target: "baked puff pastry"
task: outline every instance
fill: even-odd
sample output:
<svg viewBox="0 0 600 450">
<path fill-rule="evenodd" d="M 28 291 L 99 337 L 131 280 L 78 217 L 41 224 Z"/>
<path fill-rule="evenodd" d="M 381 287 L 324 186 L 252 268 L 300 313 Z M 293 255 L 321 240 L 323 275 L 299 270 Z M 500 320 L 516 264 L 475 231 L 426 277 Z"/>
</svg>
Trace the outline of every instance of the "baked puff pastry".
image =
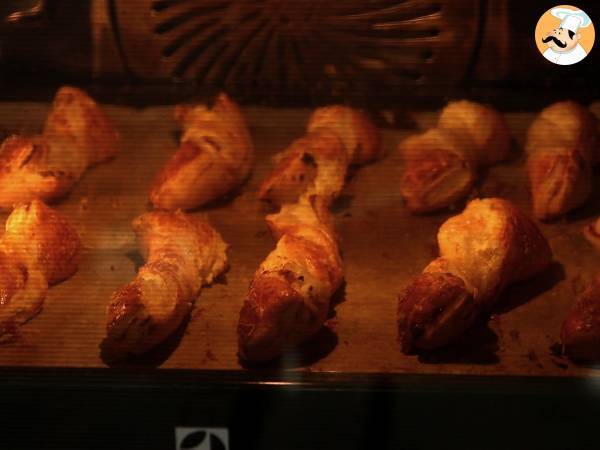
<svg viewBox="0 0 600 450">
<path fill-rule="evenodd" d="M 343 189 L 349 166 L 367 163 L 381 156 L 382 152 L 378 131 L 362 112 L 343 106 L 335 105 L 317 109 L 310 117 L 305 136 L 293 142 L 291 146 L 276 157 L 276 167 L 259 189 L 259 197 L 282 206 L 279 213 L 267 216 L 267 222 L 274 236 L 278 241 L 275 250 L 268 255 L 255 274 L 240 313 L 238 328 L 239 357 L 244 361 L 254 363 L 267 362 L 280 356 L 289 348 L 296 346 L 314 336 L 327 319 L 332 297 L 343 281 L 342 263 L 328 208 Z"/>
<path fill-rule="evenodd" d="M 277 204 L 292 203 L 297 201 L 303 194 L 309 191 L 318 197 L 320 201 L 329 204 L 339 195 L 344 186 L 349 166 L 364 164 L 375 160 L 382 156 L 383 151 L 378 130 L 361 111 L 341 105 L 334 105 L 316 109 L 309 119 L 306 134 L 292 143 L 288 148 L 275 157 L 276 166 L 259 188 L 258 198 Z"/>
<path fill-rule="evenodd" d="M 472 200 L 462 213 L 447 220 L 441 227 L 438 234 L 440 257 L 431 262 L 417 278 L 405 288 L 399 297 L 397 320 L 401 349 L 405 354 L 421 349 L 432 349 L 446 345 L 469 328 L 479 313 L 490 308 L 498 299 L 502 291 L 510 284 L 535 276 L 548 268 L 552 260 L 551 250 L 547 242 L 533 221 L 509 202 L 498 198 Z"/>
<path fill-rule="evenodd" d="M 477 177 L 478 168 L 505 160 L 510 155 L 511 139 L 508 127 L 502 115 L 491 107 L 465 100 L 449 102 L 440 114 L 437 126 L 417 135 L 410 136 L 399 145 L 404 162 L 404 172 L 401 182 L 400 190 L 407 207 L 412 212 L 429 212 L 447 207 L 470 194 Z"/>
<path fill-rule="evenodd" d="M 600 250 L 600 217 L 593 222 L 589 225 L 585 226 L 583 231 L 586 238 L 599 252 Z"/>
<path fill-rule="evenodd" d="M 243 116 L 239 108 L 227 95 L 222 93 L 217 98 L 213 106 L 197 105 L 178 105 L 175 110 L 175 117 L 181 125 L 183 132 L 178 149 L 154 180 L 149 195 L 154 206 L 161 209 L 172 210 L 180 209 L 187 210 L 193 209 L 218 199 L 241 185 L 249 175 L 253 160 L 253 144 Z"/>
<path fill-rule="evenodd" d="M 123 358 L 129 355 L 145 353 L 163 341 L 178 328 L 190 312 L 194 302 L 203 287 L 212 283 L 227 267 L 226 244 L 217 231 L 203 219 L 190 216 L 180 211 L 170 212 L 159 212 L 145 213 L 133 221 L 133 226 L 141 251 L 146 260 L 133 281 L 115 291 L 107 310 L 107 335 L 103 346 L 113 358 Z"/>
<path fill-rule="evenodd" d="M 118 148 L 119 136 L 102 110 L 84 91 L 73 87 L 62 87 L 56 94 L 42 134 L 34 137 L 12 136 L 6 139 L 0 148 L 0 208 L 10 209 L 14 204 L 38 199 L 49 201 L 63 196 L 71 190 L 89 167 L 108 160 L 116 154 Z"/>
<path fill-rule="evenodd" d="M 596 277 L 583 293 L 577 298 L 568 316 L 562 324 L 560 336 L 563 347 L 563 353 L 575 361 L 600 361 L 600 274 Z"/>
<path fill-rule="evenodd" d="M 383 156 L 383 149 L 380 136 L 379 131 L 369 119 L 366 114 L 357 109 L 341 105 L 331 105 L 315 109 L 309 119 L 307 127 L 307 132 L 314 132 L 318 130 L 329 130 L 337 134 L 342 141 L 347 154 L 348 164 L 357 165 L 362 165 L 373 161 Z"/>
<path fill-rule="evenodd" d="M 278 239 L 276 247 L 260 265 L 251 283 L 249 293 L 240 312 L 238 328 L 239 356 L 243 360 L 253 362 L 265 362 L 277 358 L 286 350 L 312 337 L 323 325 L 329 312 L 331 298 L 343 281 L 341 259 L 335 236 L 329 224 L 328 210 L 318 206 L 314 197 L 304 197 L 297 203 L 284 205 L 279 213 L 267 216 L 267 222 L 274 237 Z"/>
<path fill-rule="evenodd" d="M 80 259 L 81 241 L 75 229 L 55 211 L 37 199 L 29 203 L 16 206 L 6 221 L 4 234 L 0 240 L 0 325 L 0 336 L 15 331 L 17 327 L 33 318 L 41 309 L 49 286 L 56 284 L 72 276 L 77 270 Z"/>
<path fill-rule="evenodd" d="M 528 130 L 526 145 L 527 158 L 527 168 L 530 184 L 534 215 L 540 219 L 552 219 L 580 206 L 586 201 L 590 194 L 592 186 L 592 169 L 600 158 L 600 153 L 597 148 L 598 142 L 597 121 L 594 115 L 586 108 L 572 101 L 567 101 L 554 104 L 544 109 L 536 118 Z"/>
<path fill-rule="evenodd" d="M 348 157 L 343 143 L 336 133 L 326 130 L 311 132 L 296 140 L 285 150 L 275 157 L 278 162 L 275 168 L 260 186 L 258 196 L 262 200 L 267 200 L 278 205 L 296 202 L 305 192 L 312 191 L 327 203 L 329 203 L 338 197 L 344 186 L 349 164 Z"/>
</svg>

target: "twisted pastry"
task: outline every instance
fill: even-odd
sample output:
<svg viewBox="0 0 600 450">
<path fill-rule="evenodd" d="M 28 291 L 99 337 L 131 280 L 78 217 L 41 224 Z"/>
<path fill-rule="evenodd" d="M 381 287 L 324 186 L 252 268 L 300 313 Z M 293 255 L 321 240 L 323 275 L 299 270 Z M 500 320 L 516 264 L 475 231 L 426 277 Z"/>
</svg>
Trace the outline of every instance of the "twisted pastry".
<svg viewBox="0 0 600 450">
<path fill-rule="evenodd" d="M 62 87 L 56 95 L 42 134 L 34 137 L 12 136 L 6 139 L 0 148 L 0 208 L 11 208 L 14 204 L 39 199 L 47 201 L 61 197 L 68 193 L 83 175 L 87 168 L 109 159 L 114 156 L 117 150 L 119 137 L 101 109 L 86 93 L 79 89 L 71 87 Z"/>
<path fill-rule="evenodd" d="M 436 127 L 428 130 L 421 134 L 408 137 L 400 146 L 405 166 L 400 189 L 408 209 L 413 212 L 427 212 L 447 207 L 466 196 L 472 190 L 479 167 L 493 164 L 505 160 L 510 152 L 510 136 L 508 127 L 500 113 L 490 107 L 469 101 L 463 100 L 449 103 L 442 111 Z"/>
<path fill-rule="evenodd" d="M 534 215 L 541 219 L 550 219 L 563 214 L 582 205 L 590 195 L 592 183 L 592 169 L 600 158 L 600 154 L 596 148 L 598 140 L 597 121 L 594 115 L 584 107 L 572 101 L 567 101 L 554 104 L 542 110 L 530 127 L 527 134 L 526 151 L 528 155 L 527 168 L 532 196 Z"/>
<path fill-rule="evenodd" d="M 335 133 L 341 140 L 347 155 L 347 160 L 349 164 L 356 165 L 362 165 L 374 161 L 383 155 L 383 149 L 378 129 L 372 123 L 366 115 L 359 110 L 340 105 L 332 105 L 330 106 L 322 107 L 315 110 L 309 119 L 307 130 L 310 133 L 319 130 L 328 130 Z"/>
<path fill-rule="evenodd" d="M 585 227 L 584 228 L 584 235 L 589 242 L 600 252 L 600 217 L 593 222 Z"/>
<path fill-rule="evenodd" d="M 76 272 L 80 258 L 81 242 L 77 232 L 60 215 L 40 201 L 34 199 L 31 203 L 20 205 L 16 207 L 6 221 L 4 234 L 0 240 L 0 324 L 0 335 L 13 332 L 17 326 L 26 322 L 32 318 L 40 311 L 49 286 L 67 279 Z"/>
<path fill-rule="evenodd" d="M 397 317 L 400 343 L 403 352 L 408 353 L 415 349 L 429 349 L 443 346 L 465 331 L 481 311 L 490 308 L 497 300 L 504 287 L 515 282 L 527 279 L 545 270 L 551 264 L 552 254 L 547 242 L 533 221 L 506 200 L 496 198 L 472 200 L 462 213 L 447 220 L 441 227 L 438 234 L 440 257 L 431 262 L 417 278 L 400 294 Z"/>
<path fill-rule="evenodd" d="M 600 361 L 600 274 L 596 277 L 584 292 L 576 300 L 568 316 L 562 325 L 560 334 L 564 353 L 571 358 L 577 361 Z"/>
<path fill-rule="evenodd" d="M 335 105 L 317 109 L 311 116 L 308 123 L 306 135 L 294 141 L 286 150 L 275 156 L 276 167 L 260 186 L 258 197 L 263 200 L 268 200 L 276 204 L 292 203 L 296 201 L 306 192 L 313 192 L 325 205 L 330 203 L 342 192 L 349 166 L 364 164 L 379 158 L 382 154 L 382 148 L 378 131 L 362 112 L 345 106 Z"/>
<path fill-rule="evenodd" d="M 576 300 L 570 312 L 562 325 L 560 334 L 563 347 L 563 353 L 576 361 L 600 361 L 600 273 Z M 584 228 L 584 235 L 596 249 L 600 252 L 600 218 Z"/>
<path fill-rule="evenodd" d="M 150 200 L 158 208 L 170 210 L 180 209 L 189 210 L 213 201 L 230 192 L 241 184 L 249 175 L 253 159 L 253 144 L 243 116 L 237 105 L 225 94 L 220 94 L 212 108 L 202 105 L 179 105 L 175 110 L 175 116 L 182 126 L 183 132 L 178 149 L 162 170 L 157 175 L 150 189 Z"/>
<path fill-rule="evenodd" d="M 178 210 L 177 212 L 153 212 L 144 214 L 134 220 L 133 225 L 142 253 L 147 261 L 139 270 L 133 281 L 115 291 L 107 311 L 107 336 L 105 340 L 105 348 L 111 351 L 113 355 L 119 357 L 146 352 L 164 340 L 178 328 L 190 311 L 203 286 L 209 285 L 227 268 L 226 245 L 217 231 L 204 220 L 192 217 Z"/>
<path fill-rule="evenodd" d="M 331 297 L 344 281 L 341 259 L 328 208 L 331 203 L 341 192 L 349 165 L 367 163 L 382 153 L 377 130 L 362 113 L 343 106 L 331 106 L 316 110 L 309 120 L 307 134 L 296 141 L 278 157 L 278 164 L 260 188 L 259 197 L 283 205 L 279 213 L 267 216 L 267 223 L 278 244 L 256 271 L 240 313 L 238 328 L 239 355 L 243 361 L 264 362 L 277 358 L 286 350 L 312 337 L 323 325 L 329 312 Z"/>
<path fill-rule="evenodd" d="M 255 362 L 269 361 L 281 355 L 286 348 L 296 345 L 311 337 L 320 329 L 327 318 L 331 297 L 340 286 L 343 279 L 341 259 L 334 234 L 328 223 L 327 209 L 320 209 L 309 197 L 303 197 L 298 203 L 284 205 L 279 213 L 267 216 L 267 222 L 274 237 L 278 240 L 276 248 L 270 253 L 257 270 L 251 284 L 248 296 L 241 309 L 238 328 L 240 358 Z"/>
<path fill-rule="evenodd" d="M 259 189 L 258 197 L 262 200 L 267 200 L 279 205 L 296 202 L 303 194 L 309 190 L 313 191 L 320 198 L 324 199 L 325 203 L 329 203 L 339 195 L 344 186 L 348 165 L 348 158 L 343 145 L 337 134 L 330 131 L 317 131 L 308 134 L 294 141 L 286 150 L 274 157 L 279 162 L 269 176 L 264 180 Z"/>
</svg>

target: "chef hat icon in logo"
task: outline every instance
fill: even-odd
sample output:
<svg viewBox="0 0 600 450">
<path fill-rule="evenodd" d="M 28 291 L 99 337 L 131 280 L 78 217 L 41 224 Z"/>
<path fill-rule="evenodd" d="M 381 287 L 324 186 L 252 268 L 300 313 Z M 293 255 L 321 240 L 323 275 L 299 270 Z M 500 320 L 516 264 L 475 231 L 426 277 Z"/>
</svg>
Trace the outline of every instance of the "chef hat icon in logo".
<svg viewBox="0 0 600 450">
<path fill-rule="evenodd" d="M 570 65 L 580 62 L 589 54 L 594 44 L 595 32 L 591 18 L 582 10 L 574 6 L 566 5 L 560 5 L 545 12 L 539 20 L 535 32 L 535 39 L 539 52 L 549 61 L 558 65 Z"/>
</svg>

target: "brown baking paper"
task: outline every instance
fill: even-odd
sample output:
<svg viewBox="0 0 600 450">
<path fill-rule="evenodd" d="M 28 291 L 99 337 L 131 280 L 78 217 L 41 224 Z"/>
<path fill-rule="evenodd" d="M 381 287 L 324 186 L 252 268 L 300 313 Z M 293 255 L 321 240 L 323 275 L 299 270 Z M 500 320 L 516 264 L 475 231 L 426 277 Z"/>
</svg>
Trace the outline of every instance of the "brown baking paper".
<svg viewBox="0 0 600 450">
<path fill-rule="evenodd" d="M 600 374 L 592 368 L 574 366 L 555 355 L 561 324 L 575 298 L 600 267 L 600 257 L 582 235 L 582 227 L 600 213 L 598 182 L 592 200 L 581 210 L 555 222 L 540 225 L 554 252 L 556 263 L 545 275 L 506 290 L 492 314 L 485 317 L 457 344 L 422 357 L 401 355 L 396 332 L 397 293 L 437 255 L 436 234 L 439 226 L 453 211 L 414 217 L 405 210 L 398 190 L 402 167 L 396 144 L 413 130 L 383 130 L 387 158 L 356 171 L 334 209 L 336 228 L 341 238 L 347 283 L 327 327 L 302 353 L 289 355 L 282 364 L 289 370 L 330 371 L 360 373 L 428 373 L 558 375 Z M 139 214 L 150 209 L 147 196 L 150 181 L 176 147 L 177 129 L 170 106 L 139 109 L 104 105 L 107 112 L 122 134 L 123 148 L 117 159 L 90 169 L 69 196 L 54 205 L 80 232 L 86 248 L 78 273 L 70 279 L 50 289 L 41 313 L 0 345 L 0 366 L 24 366 L 106 367 L 99 348 L 105 332 L 105 309 L 114 290 L 134 277 L 140 259 L 129 223 Z M 268 210 L 255 199 L 258 186 L 271 167 L 269 158 L 302 134 L 310 110 L 251 108 L 245 110 L 257 150 L 253 174 L 238 194 L 193 214 L 206 214 L 230 245 L 230 269 L 222 280 L 201 292 L 189 321 L 180 333 L 152 354 L 134 363 L 168 368 L 245 370 L 238 362 L 236 330 L 238 314 L 255 270 L 274 245 L 263 218 Z M 487 170 L 473 195 L 506 197 L 528 212 L 530 208 L 521 144 L 533 112 L 506 114 L 515 139 L 515 159 Z M 0 103 L 0 129 L 30 133 L 40 130 L 50 105 L 34 103 Z M 435 123 L 436 112 L 412 112 L 412 119 L 421 129 Z"/>
</svg>

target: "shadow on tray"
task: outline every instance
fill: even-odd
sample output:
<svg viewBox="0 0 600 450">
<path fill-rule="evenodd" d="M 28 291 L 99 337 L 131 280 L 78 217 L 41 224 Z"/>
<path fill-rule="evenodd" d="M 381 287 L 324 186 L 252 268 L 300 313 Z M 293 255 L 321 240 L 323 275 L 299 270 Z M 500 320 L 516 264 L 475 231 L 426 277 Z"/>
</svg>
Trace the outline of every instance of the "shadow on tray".
<svg viewBox="0 0 600 450">
<path fill-rule="evenodd" d="M 421 363 L 435 364 L 439 363 L 472 364 L 486 365 L 498 363 L 500 358 L 496 355 L 499 349 L 498 337 L 489 326 L 489 314 L 482 314 L 474 325 L 454 342 L 442 348 L 425 352 L 420 351 L 418 358 Z M 493 309 L 492 314 L 501 314 L 506 313 L 526 303 L 552 288 L 566 277 L 563 266 L 555 261 L 545 272 L 534 278 L 514 285 L 507 289 L 504 293 L 496 308 Z"/>
<path fill-rule="evenodd" d="M 500 362 L 497 353 L 499 348 L 497 335 L 491 330 L 488 324 L 488 318 L 483 314 L 469 330 L 452 343 L 442 348 L 428 351 L 421 351 L 418 356 L 419 363 L 428 364 L 441 364 L 439 363 L 454 364 L 489 365 Z"/>
<path fill-rule="evenodd" d="M 566 276 L 564 268 L 560 263 L 554 261 L 547 270 L 535 277 L 515 284 L 506 289 L 500 300 L 493 309 L 493 313 L 500 314 L 506 313 L 526 303 L 550 290 L 560 282 L 564 280 Z"/>
</svg>

